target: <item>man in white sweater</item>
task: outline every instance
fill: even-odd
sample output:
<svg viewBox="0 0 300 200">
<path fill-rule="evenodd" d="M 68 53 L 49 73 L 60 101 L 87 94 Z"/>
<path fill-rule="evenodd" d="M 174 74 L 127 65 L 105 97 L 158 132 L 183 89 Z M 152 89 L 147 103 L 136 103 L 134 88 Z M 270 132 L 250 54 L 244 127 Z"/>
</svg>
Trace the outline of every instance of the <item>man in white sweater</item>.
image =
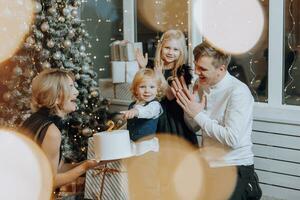
<svg viewBox="0 0 300 200">
<path fill-rule="evenodd" d="M 249 89 L 246 85 L 228 73 L 227 69 L 231 56 L 215 48 L 204 42 L 197 46 L 193 49 L 195 68 L 195 74 L 199 76 L 192 93 L 188 90 L 183 80 L 175 79 L 172 84 L 172 90 L 177 99 L 178 104 L 182 107 L 185 112 L 185 122 L 195 131 L 201 130 L 202 134 L 202 147 L 208 147 L 223 148 L 225 152 L 221 157 L 210 157 L 208 160 L 210 167 L 214 168 L 216 167 L 237 166 L 238 176 L 236 187 L 230 199 L 233 200 L 258 199 L 262 196 L 257 176 L 254 171 L 252 145 L 251 139 L 252 125 L 253 98 Z"/>
</svg>

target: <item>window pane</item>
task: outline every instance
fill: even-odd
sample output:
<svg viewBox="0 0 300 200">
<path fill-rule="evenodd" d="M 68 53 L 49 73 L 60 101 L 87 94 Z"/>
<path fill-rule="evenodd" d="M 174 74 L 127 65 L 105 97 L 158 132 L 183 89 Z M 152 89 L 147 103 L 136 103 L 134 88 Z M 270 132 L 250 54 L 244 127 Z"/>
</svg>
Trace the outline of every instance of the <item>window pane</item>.
<svg viewBox="0 0 300 200">
<path fill-rule="evenodd" d="M 265 23 L 263 32 L 260 40 L 252 50 L 248 52 L 241 55 L 233 55 L 231 62 L 227 70 L 233 75 L 248 85 L 254 97 L 255 101 L 262 102 L 267 102 L 268 84 L 268 36 L 269 28 L 268 30 L 269 18 L 269 0 L 261 0 L 260 2 L 264 11 L 265 15 Z"/>
<path fill-rule="evenodd" d="M 284 98 L 283 103 L 293 105 L 300 105 L 300 62 L 299 58 L 300 42 L 300 15 L 299 11 L 300 5 L 300 1 L 286 0 L 285 3 L 285 47 L 284 58 L 285 62 L 284 67 L 284 86 L 283 90 Z"/>
<path fill-rule="evenodd" d="M 187 38 L 188 32 L 188 1 L 186 0 L 136 0 L 137 20 L 137 41 L 142 42 L 143 44 L 143 50 L 145 54 L 147 52 L 150 59 L 154 59 L 155 54 L 156 44 L 163 32 L 170 29 L 178 29 L 182 30 Z"/>
<path fill-rule="evenodd" d="M 81 19 L 85 20 L 86 25 L 85 30 L 89 33 L 90 37 L 90 42 L 91 46 L 88 50 L 94 63 L 94 69 L 98 71 L 99 78 L 107 78 L 111 77 L 110 62 L 110 43 L 115 40 L 123 40 L 123 6 L 122 1 L 118 0 L 109 0 L 111 1 L 103 0 L 94 1 L 90 0 L 83 0 L 81 8 Z"/>
</svg>

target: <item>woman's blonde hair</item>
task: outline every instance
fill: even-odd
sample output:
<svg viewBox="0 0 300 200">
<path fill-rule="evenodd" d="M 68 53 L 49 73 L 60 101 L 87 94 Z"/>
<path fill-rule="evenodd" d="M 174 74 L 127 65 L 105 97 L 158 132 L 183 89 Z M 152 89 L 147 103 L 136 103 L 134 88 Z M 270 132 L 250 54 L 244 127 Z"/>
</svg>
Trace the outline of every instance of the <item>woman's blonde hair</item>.
<svg viewBox="0 0 300 200">
<path fill-rule="evenodd" d="M 171 30 L 173 29 L 166 31 L 161 37 L 158 43 L 156 51 L 155 60 L 156 61 L 161 61 L 161 52 L 163 47 L 166 42 L 172 39 L 176 40 L 179 42 L 180 46 L 180 54 L 178 60 L 175 61 L 175 66 L 173 70 L 172 69 L 173 75 L 174 76 L 176 76 L 176 71 L 177 73 L 178 68 L 187 62 L 187 49 L 185 37 L 182 31 L 178 30 Z"/>
<path fill-rule="evenodd" d="M 135 76 L 131 85 L 130 91 L 132 92 L 132 96 L 134 100 L 137 100 L 137 95 L 138 97 L 137 90 L 139 86 L 146 78 L 150 79 L 154 79 L 157 85 L 157 94 L 156 98 L 159 99 L 161 98 L 163 94 L 162 89 L 162 84 L 160 79 L 156 74 L 153 69 L 147 68 L 146 68 L 139 70 L 135 75 Z"/>
<path fill-rule="evenodd" d="M 73 74 L 69 71 L 64 70 L 60 69 L 45 69 L 35 77 L 32 82 L 32 92 L 31 107 L 34 112 L 38 110 L 43 107 L 49 108 L 52 113 L 57 113 L 58 109 L 62 108 L 66 99 L 71 95 L 71 92 L 69 84 L 69 78 L 74 79 Z"/>
</svg>

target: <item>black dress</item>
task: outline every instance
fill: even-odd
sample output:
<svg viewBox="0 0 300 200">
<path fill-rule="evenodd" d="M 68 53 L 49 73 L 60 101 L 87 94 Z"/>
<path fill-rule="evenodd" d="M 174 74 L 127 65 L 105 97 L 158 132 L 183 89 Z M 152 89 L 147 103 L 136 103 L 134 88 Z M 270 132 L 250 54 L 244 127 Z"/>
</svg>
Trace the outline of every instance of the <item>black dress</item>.
<svg viewBox="0 0 300 200">
<path fill-rule="evenodd" d="M 165 97 L 160 101 L 163 111 L 163 112 L 159 119 L 157 127 L 157 133 L 167 134 L 171 134 L 176 135 L 183 138 L 192 144 L 198 147 L 198 143 L 197 138 L 195 133 L 188 128 L 184 121 L 184 113 L 183 109 L 179 106 L 175 99 L 171 100 L 169 100 Z M 181 65 L 183 66 L 179 67 L 176 73 L 177 77 L 183 76 L 187 85 L 190 85 L 191 83 L 192 78 L 191 69 L 192 68 L 187 65 Z M 164 73 L 166 80 L 171 76 L 172 76 L 172 70 L 165 70 Z"/>
<path fill-rule="evenodd" d="M 20 128 L 20 131 L 28 136 L 34 140 L 37 144 L 41 145 L 45 137 L 48 128 L 52 123 L 56 125 L 59 130 L 62 130 L 63 126 L 63 122 L 61 118 L 59 116 L 51 114 L 49 109 L 44 107 L 41 108 L 41 109 L 34 113 L 27 119 L 25 120 Z M 60 151 L 60 159 L 61 157 L 61 149 Z"/>
</svg>

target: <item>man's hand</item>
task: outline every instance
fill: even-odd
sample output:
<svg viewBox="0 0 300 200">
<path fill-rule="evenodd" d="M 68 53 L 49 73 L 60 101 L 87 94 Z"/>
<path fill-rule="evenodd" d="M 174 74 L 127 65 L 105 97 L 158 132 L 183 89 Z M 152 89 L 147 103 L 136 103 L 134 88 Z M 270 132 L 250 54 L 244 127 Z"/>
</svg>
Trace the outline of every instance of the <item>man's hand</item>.
<svg viewBox="0 0 300 200">
<path fill-rule="evenodd" d="M 137 116 L 138 116 L 138 110 L 134 108 L 132 109 L 131 109 L 127 111 L 121 111 L 120 113 L 124 114 L 124 118 L 127 119 L 131 119 Z"/>
<path fill-rule="evenodd" d="M 201 98 L 201 100 L 199 104 L 196 99 L 195 89 L 192 94 L 188 89 L 183 77 L 180 78 L 180 82 L 177 77 L 173 80 L 171 89 L 173 93 L 177 100 L 177 102 L 190 117 L 194 118 L 197 114 L 203 110 L 206 104 L 206 98 L 204 94 Z"/>
</svg>

